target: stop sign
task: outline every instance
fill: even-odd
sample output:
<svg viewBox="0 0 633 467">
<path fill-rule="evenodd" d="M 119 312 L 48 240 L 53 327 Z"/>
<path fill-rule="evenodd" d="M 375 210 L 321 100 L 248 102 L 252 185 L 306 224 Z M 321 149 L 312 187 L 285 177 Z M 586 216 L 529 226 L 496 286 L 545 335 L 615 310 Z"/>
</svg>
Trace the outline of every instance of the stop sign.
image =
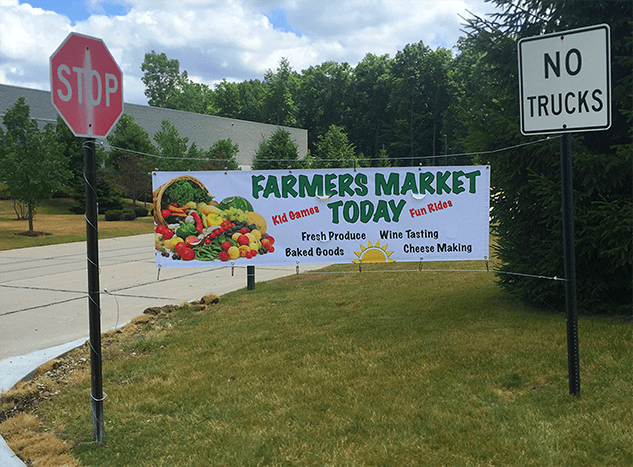
<svg viewBox="0 0 633 467">
<path fill-rule="evenodd" d="M 74 33 L 70 33 L 50 58 L 51 82 L 51 98 L 53 104 L 74 134 L 79 137 L 89 137 L 106 136 L 123 112 L 122 72 L 101 39 Z"/>
</svg>

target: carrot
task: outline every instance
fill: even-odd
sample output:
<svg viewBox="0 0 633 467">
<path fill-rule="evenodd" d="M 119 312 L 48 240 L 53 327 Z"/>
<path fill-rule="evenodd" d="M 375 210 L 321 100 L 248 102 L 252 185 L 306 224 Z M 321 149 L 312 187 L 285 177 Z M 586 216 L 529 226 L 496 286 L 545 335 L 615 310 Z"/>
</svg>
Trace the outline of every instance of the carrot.
<svg viewBox="0 0 633 467">
<path fill-rule="evenodd" d="M 180 213 L 185 214 L 185 211 L 181 208 L 178 207 L 171 204 L 168 207 L 169 210 L 173 212 L 171 213 Z M 186 218 L 186 215 L 185 216 Z"/>
</svg>

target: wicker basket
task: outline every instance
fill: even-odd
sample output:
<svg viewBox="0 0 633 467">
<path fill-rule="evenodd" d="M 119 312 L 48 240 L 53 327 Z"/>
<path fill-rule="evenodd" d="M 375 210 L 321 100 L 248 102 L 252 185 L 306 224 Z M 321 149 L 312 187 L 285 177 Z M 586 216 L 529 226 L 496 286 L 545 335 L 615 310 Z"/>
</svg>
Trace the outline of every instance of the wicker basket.
<svg viewBox="0 0 633 467">
<path fill-rule="evenodd" d="M 201 181 L 193 177 L 186 175 L 182 175 L 184 176 L 179 176 L 162 185 L 156 190 L 153 193 L 154 219 L 156 224 L 158 225 L 162 224 L 167 225 L 167 223 L 163 217 L 161 212 L 164 208 L 162 205 L 162 198 L 167 188 L 177 181 L 184 180 L 188 180 L 196 184 L 203 189 L 210 195 L 207 189 Z"/>
</svg>

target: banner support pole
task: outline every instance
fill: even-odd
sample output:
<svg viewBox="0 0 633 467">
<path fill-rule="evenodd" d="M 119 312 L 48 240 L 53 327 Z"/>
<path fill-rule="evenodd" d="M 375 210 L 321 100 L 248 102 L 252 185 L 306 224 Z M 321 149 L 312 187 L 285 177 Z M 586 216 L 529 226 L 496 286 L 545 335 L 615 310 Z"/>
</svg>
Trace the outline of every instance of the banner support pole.
<svg viewBox="0 0 633 467">
<path fill-rule="evenodd" d="M 251 265 L 247 266 L 247 290 L 254 290 L 255 286 L 255 266 Z"/>
</svg>

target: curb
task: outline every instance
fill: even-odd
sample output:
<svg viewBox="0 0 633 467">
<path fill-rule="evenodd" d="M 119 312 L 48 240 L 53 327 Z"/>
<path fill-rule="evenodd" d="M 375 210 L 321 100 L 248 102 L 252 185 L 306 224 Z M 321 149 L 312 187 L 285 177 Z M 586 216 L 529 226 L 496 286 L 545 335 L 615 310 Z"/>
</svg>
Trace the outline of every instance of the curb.
<svg viewBox="0 0 633 467">
<path fill-rule="evenodd" d="M 81 339 L 69 343 L 34 352 L 23 356 L 11 357 L 0 361 L 0 391 L 7 391 L 14 387 L 17 382 L 30 378 L 38 367 L 51 360 L 56 358 L 81 345 L 87 340 Z M 6 443 L 4 439 L 0 436 L 0 464 L 4 467 L 27 467 L 17 456 Z"/>
</svg>

